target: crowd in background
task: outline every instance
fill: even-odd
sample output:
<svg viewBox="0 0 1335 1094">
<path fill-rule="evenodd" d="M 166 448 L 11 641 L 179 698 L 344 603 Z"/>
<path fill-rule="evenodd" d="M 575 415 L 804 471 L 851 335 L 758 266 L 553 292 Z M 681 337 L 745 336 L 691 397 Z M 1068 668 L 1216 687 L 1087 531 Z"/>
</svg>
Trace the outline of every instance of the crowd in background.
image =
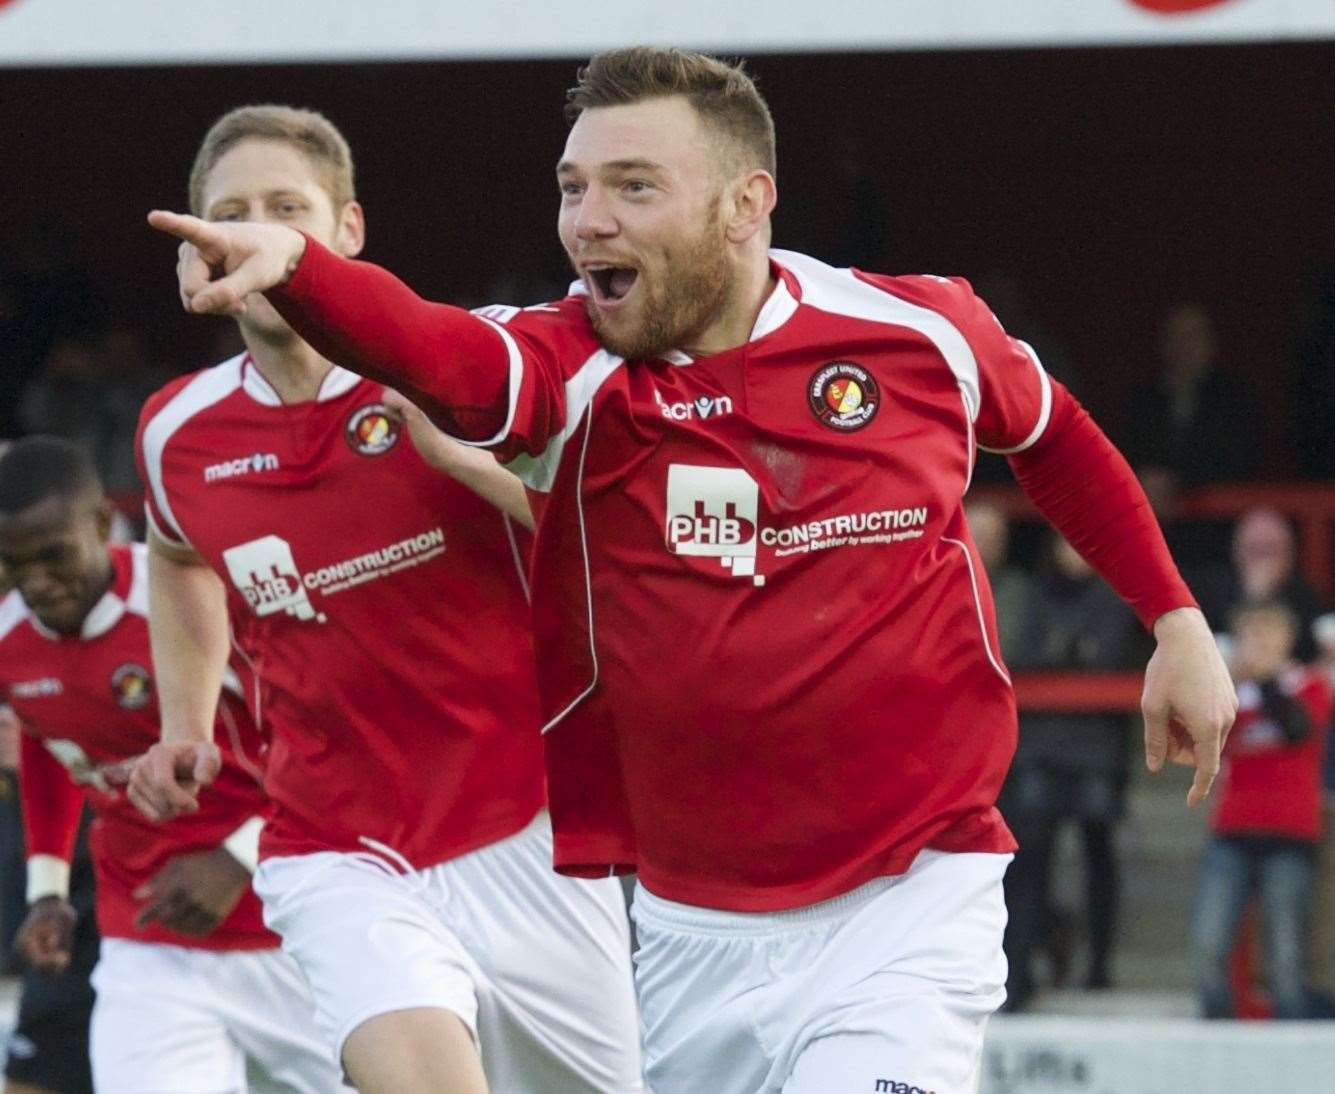
<svg viewBox="0 0 1335 1094">
<path fill-rule="evenodd" d="M 1227 970 L 1252 905 L 1257 905 L 1272 1012 L 1281 1017 L 1328 1016 L 1333 1010 L 1312 984 L 1321 979 L 1312 964 L 1330 908 L 1315 912 L 1327 798 L 1335 802 L 1335 762 L 1323 765 L 1335 671 L 1335 621 L 1322 594 L 1326 576 L 1302 573 L 1290 520 L 1272 508 L 1255 508 L 1230 524 L 1186 523 L 1174 517 L 1182 493 L 1214 484 L 1252 481 L 1265 469 L 1266 444 L 1248 384 L 1284 382 L 1293 391 L 1286 440 L 1304 479 L 1335 480 L 1335 277 L 1333 272 L 1319 284 L 1313 314 L 1294 338 L 1291 367 L 1241 373 L 1221 367 L 1228 357 L 1209 305 L 1183 301 L 1162 316 L 1155 378 L 1132 393 L 1117 442 L 1141 477 L 1189 583 L 1230 656 L 1243 705 L 1215 795 L 1212 834 L 1203 855 L 1193 931 L 1193 966 L 1200 1008 L 1207 1017 L 1238 1014 L 1241 1006 Z M 1010 1009 L 1024 1009 L 1045 985 L 1067 983 L 1098 991 L 1117 984 L 1114 954 L 1121 914 L 1116 828 L 1125 816 L 1137 721 L 1123 713 L 1066 714 L 1023 712 L 1017 756 L 1000 804 L 1022 847 L 1007 878 Z M 134 520 L 141 490 L 131 452 L 142 400 L 184 364 L 156 354 L 151 334 L 102 306 L 89 276 L 63 263 L 58 239 L 48 238 L 0 263 L 0 437 L 44 432 L 74 440 L 92 452 L 110 493 Z M 1015 524 L 1000 507 L 979 501 L 969 508 L 969 523 L 991 576 L 1003 654 L 1012 670 L 1130 671 L 1143 665 L 1151 644 L 1129 611 L 1059 535 Z M 1044 327 L 1040 308 L 1013 276 L 980 277 L 978 287 L 1011 331 L 1032 342 L 1052 373 L 1080 392 L 1078 352 Z M 0 784 L 0 914 L 8 938 L 22 913 L 21 844 L 16 841 L 12 749 L 0 748 L 0 766 L 11 772 Z M 1075 827 L 1084 863 L 1080 923 L 1053 898 L 1058 833 L 1068 824 Z M 1008 477 L 1001 459 L 984 458 L 975 481 L 997 483 Z M 213 348 L 217 361 L 241 349 L 229 325 Z M 1072 937 L 1078 928 L 1084 937 L 1085 968 L 1072 970 Z M 525 285 L 496 286 L 523 296 Z"/>
</svg>

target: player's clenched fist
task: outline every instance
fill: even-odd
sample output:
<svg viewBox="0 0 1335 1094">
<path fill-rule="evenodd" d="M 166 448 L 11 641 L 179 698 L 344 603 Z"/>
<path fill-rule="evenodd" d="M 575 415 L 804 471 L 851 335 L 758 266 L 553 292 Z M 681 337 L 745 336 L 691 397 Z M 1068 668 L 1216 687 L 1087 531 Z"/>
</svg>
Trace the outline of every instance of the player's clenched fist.
<svg viewBox="0 0 1335 1094">
<path fill-rule="evenodd" d="M 193 813 L 199 810 L 198 795 L 200 789 L 213 781 L 221 770 L 221 755 L 216 745 L 205 741 L 172 741 L 155 744 L 135 762 L 129 780 L 128 795 L 135 806 L 149 819 L 160 822 L 172 819 L 183 813 Z"/>
<path fill-rule="evenodd" d="M 29 965 L 40 972 L 58 974 L 67 967 L 71 958 L 73 933 L 77 918 L 77 911 L 62 897 L 51 895 L 40 898 L 33 903 L 17 933 L 15 941 L 16 948 Z"/>
<path fill-rule="evenodd" d="M 282 225 L 242 222 L 211 222 L 189 215 L 157 210 L 148 214 L 149 225 L 183 240 L 179 249 L 178 276 L 181 299 L 187 312 L 237 314 L 246 311 L 245 297 L 286 282 L 305 250 L 305 238 L 300 232 Z"/>
</svg>

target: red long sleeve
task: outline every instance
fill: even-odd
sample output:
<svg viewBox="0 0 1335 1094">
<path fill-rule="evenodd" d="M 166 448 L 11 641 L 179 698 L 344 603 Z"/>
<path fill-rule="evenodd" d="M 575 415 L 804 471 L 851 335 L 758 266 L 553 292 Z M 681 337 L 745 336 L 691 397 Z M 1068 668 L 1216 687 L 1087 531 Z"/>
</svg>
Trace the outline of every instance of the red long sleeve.
<svg viewBox="0 0 1335 1094">
<path fill-rule="evenodd" d="M 41 854 L 53 856 L 68 862 L 72 856 L 84 800 L 83 792 L 74 784 L 65 768 L 37 738 L 25 732 L 21 734 L 20 755 L 20 801 L 25 830 L 27 858 Z"/>
<path fill-rule="evenodd" d="M 1197 604 L 1180 576 L 1149 503 L 1130 466 L 1073 396 L 1060 383 L 1052 382 L 1053 399 L 1050 423 L 1042 438 L 1030 448 L 1009 458 L 1015 477 L 1043 515 L 1055 526 L 1134 610 L 1148 629 L 1166 611 Z"/>
<path fill-rule="evenodd" d="M 307 236 L 306 251 L 289 281 L 265 295 L 298 333 L 322 355 L 363 376 L 395 388 L 424 410 L 442 429 L 464 440 L 483 441 L 501 432 L 506 420 L 511 376 L 511 352 L 497 327 L 463 309 L 424 300 L 391 273 L 373 264 L 341 258 Z"/>
</svg>

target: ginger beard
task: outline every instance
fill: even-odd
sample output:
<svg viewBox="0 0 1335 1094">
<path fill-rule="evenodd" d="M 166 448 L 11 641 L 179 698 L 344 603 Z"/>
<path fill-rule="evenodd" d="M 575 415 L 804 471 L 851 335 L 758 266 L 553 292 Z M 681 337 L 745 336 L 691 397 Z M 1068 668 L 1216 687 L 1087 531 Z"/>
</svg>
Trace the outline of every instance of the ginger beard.
<svg viewBox="0 0 1335 1094">
<path fill-rule="evenodd" d="M 611 352 L 628 360 L 653 359 L 675 349 L 689 348 L 692 340 L 708 328 L 722 312 L 734 282 L 721 219 L 721 198 L 715 199 L 701 232 L 694 238 L 663 249 L 661 261 L 655 262 L 653 271 L 642 267 L 638 272 L 633 315 L 604 316 L 590 294 L 585 301 L 587 313 L 600 341 Z"/>
</svg>

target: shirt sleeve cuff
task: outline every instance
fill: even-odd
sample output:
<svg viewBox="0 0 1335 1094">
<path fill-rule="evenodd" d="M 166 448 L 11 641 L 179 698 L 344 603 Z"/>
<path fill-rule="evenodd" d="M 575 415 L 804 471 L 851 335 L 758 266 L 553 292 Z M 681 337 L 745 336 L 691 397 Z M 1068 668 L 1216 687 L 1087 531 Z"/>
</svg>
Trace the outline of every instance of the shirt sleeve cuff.
<svg viewBox="0 0 1335 1094">
<path fill-rule="evenodd" d="M 54 855 L 36 854 L 27 859 L 27 880 L 26 899 L 30 905 L 43 897 L 54 896 L 65 900 L 69 894 L 70 866 L 68 862 Z"/>
<path fill-rule="evenodd" d="M 263 818 L 254 815 L 237 828 L 223 841 L 222 847 L 253 875 L 258 865 L 258 850 L 260 835 L 263 825 Z"/>
</svg>

